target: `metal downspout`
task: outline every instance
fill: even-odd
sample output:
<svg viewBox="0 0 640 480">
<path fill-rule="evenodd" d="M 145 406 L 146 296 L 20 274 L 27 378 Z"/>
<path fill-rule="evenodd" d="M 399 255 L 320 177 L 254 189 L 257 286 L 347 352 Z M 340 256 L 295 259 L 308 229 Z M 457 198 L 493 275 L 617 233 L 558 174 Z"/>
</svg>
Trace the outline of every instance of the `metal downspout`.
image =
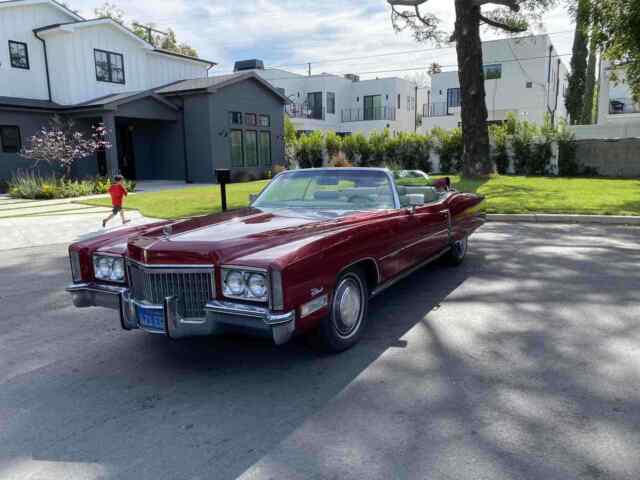
<svg viewBox="0 0 640 480">
<path fill-rule="evenodd" d="M 42 42 L 43 47 L 45 67 L 47 84 L 48 94 L 48 99 L 50 103 L 52 100 L 49 69 L 47 52 L 46 43 L 44 39 L 39 36 L 37 31 L 35 29 L 33 32 L 35 37 Z"/>
</svg>

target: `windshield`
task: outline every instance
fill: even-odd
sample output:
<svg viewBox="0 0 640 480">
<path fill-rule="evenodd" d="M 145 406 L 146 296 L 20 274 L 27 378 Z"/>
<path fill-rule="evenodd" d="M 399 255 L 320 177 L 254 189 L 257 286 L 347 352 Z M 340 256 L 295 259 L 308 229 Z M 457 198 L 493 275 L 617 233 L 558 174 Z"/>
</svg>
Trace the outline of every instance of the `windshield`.
<svg viewBox="0 0 640 480">
<path fill-rule="evenodd" d="M 266 189 L 252 205 L 258 208 L 308 208 L 346 210 L 374 210 L 395 208 L 393 187 L 385 172 L 373 170 L 320 170 L 308 169 L 287 172 L 279 176 L 270 183 Z"/>
</svg>

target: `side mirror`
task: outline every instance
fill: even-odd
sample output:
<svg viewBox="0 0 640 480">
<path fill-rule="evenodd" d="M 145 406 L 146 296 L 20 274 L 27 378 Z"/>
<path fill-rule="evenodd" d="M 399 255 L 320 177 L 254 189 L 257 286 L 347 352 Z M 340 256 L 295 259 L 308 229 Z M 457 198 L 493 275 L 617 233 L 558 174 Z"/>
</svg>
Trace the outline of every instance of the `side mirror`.
<svg viewBox="0 0 640 480">
<path fill-rule="evenodd" d="M 249 203 L 252 204 L 257 200 L 258 196 L 258 194 L 249 194 Z"/>
<path fill-rule="evenodd" d="M 424 194 L 407 194 L 407 198 L 408 204 L 411 207 L 415 207 L 424 205 L 425 201 L 425 197 Z"/>
</svg>

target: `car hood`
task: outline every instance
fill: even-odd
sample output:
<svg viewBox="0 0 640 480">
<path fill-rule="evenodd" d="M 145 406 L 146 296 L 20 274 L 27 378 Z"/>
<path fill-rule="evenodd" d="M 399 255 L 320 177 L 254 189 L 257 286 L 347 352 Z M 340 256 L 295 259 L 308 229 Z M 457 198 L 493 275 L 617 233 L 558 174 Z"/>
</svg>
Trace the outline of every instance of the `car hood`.
<svg viewBox="0 0 640 480">
<path fill-rule="evenodd" d="M 301 211 L 287 210 L 271 211 L 249 208 L 220 214 L 193 218 L 174 222 L 161 226 L 155 226 L 129 239 L 125 250 L 129 257 L 144 263 L 173 265 L 178 264 L 228 264 L 239 258 L 251 256 L 253 264 L 268 264 L 284 256 L 290 255 L 308 243 L 379 215 L 379 212 L 316 212 L 308 210 Z M 255 255 L 259 252 L 269 252 L 263 256 Z"/>
</svg>

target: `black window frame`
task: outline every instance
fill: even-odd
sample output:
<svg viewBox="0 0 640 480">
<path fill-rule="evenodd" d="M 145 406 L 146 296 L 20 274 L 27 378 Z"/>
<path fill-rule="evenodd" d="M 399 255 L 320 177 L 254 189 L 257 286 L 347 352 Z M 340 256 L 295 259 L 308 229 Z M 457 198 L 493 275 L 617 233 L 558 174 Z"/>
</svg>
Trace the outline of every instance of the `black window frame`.
<svg viewBox="0 0 640 480">
<path fill-rule="evenodd" d="M 258 130 L 253 129 L 249 129 L 244 131 L 244 145 L 243 149 L 244 153 L 244 167 L 249 168 L 254 168 L 259 166 L 259 151 L 258 134 Z M 251 134 L 255 134 L 255 148 L 253 152 L 255 155 L 253 164 L 249 164 L 248 152 L 250 152 L 249 143 L 248 139 Z"/>
<path fill-rule="evenodd" d="M 22 146 L 22 141 L 20 127 L 16 125 L 0 125 L 0 153 L 20 153 Z M 5 137 L 4 130 L 6 129 L 15 129 L 17 132 L 17 144 L 15 150 L 11 150 L 7 151 L 5 145 L 5 140 L 4 142 Z"/>
<path fill-rule="evenodd" d="M 401 108 L 401 95 L 399 92 L 397 95 L 397 109 L 400 110 Z"/>
<path fill-rule="evenodd" d="M 231 125 L 243 125 L 243 116 L 242 112 L 234 111 L 230 111 L 229 114 L 229 121 Z M 239 121 L 235 121 L 234 118 L 236 115 Z"/>
<path fill-rule="evenodd" d="M 245 113 L 244 115 L 244 119 L 245 125 L 253 127 L 256 127 L 258 124 L 258 115 L 255 113 Z M 250 121 L 251 118 L 254 118 L 253 122 Z"/>
<path fill-rule="evenodd" d="M 491 64 L 483 65 L 482 68 L 483 79 L 486 80 L 492 80 L 501 79 L 502 75 L 502 65 L 501 63 L 497 63 L 495 64 Z M 498 72 L 497 76 L 493 76 L 489 77 L 487 75 L 487 70 L 494 70 Z"/>
<path fill-rule="evenodd" d="M 331 114 L 334 115 L 335 113 L 335 92 L 327 92 L 326 95 L 327 95 L 326 99 L 327 105 L 327 114 Z"/>
<path fill-rule="evenodd" d="M 241 129 L 231 129 L 229 134 L 230 150 L 230 160 L 231 168 L 244 168 L 245 164 L 244 131 Z M 240 158 L 240 165 L 235 165 L 233 155 L 233 134 L 237 132 L 240 134 L 240 149 L 241 153 Z"/>
<path fill-rule="evenodd" d="M 461 107 L 462 98 L 461 91 L 460 87 L 455 87 L 453 88 L 447 88 L 447 110 L 450 108 L 454 108 Z"/>
<path fill-rule="evenodd" d="M 272 147 L 271 132 L 267 130 L 261 130 L 258 134 L 258 166 L 272 166 Z M 263 135 L 268 136 L 268 147 L 266 151 L 268 152 L 268 161 L 263 161 L 263 151 L 262 139 Z"/>
<path fill-rule="evenodd" d="M 22 42 L 13 40 L 8 40 L 9 55 L 11 67 L 26 70 L 30 70 L 30 64 L 28 50 L 28 45 L 26 42 Z M 26 66 L 20 65 L 14 63 L 14 59 L 11 52 L 11 48 L 12 44 L 24 47 L 24 53 L 26 61 Z"/>
<path fill-rule="evenodd" d="M 262 114 L 258 115 L 258 126 L 262 128 L 270 128 L 271 126 L 271 116 L 267 114 Z M 263 119 L 266 119 L 266 123 L 262 123 Z"/>
<path fill-rule="evenodd" d="M 126 84 L 126 77 L 124 61 L 124 55 L 120 53 L 94 48 L 94 62 L 96 77 L 96 81 L 107 83 L 122 84 L 122 85 Z M 103 79 L 99 77 L 98 70 L 98 63 L 96 55 L 99 52 L 107 55 L 107 65 L 108 79 Z M 111 56 L 116 56 L 120 57 L 122 68 L 122 81 L 117 81 L 113 80 L 113 69 L 112 67 Z"/>
</svg>

